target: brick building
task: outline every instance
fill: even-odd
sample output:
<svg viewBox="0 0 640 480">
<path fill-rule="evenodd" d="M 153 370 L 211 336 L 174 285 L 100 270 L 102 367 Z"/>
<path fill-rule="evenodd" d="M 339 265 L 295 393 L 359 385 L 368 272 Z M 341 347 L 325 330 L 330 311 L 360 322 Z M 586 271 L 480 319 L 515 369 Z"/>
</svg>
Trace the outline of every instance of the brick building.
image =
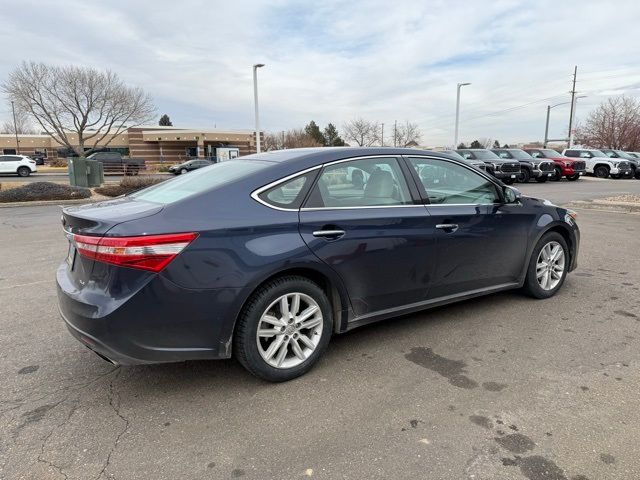
<svg viewBox="0 0 640 480">
<path fill-rule="evenodd" d="M 251 130 L 185 128 L 154 126 L 132 127 L 118 136 L 111 136 L 111 140 L 106 146 L 106 141 L 101 142 L 105 150 L 121 152 L 124 156 L 143 158 L 150 163 L 176 163 L 192 157 L 215 157 L 217 147 L 234 147 L 239 149 L 241 156 L 255 153 L 255 133 Z M 65 158 L 73 154 L 47 135 L 18 135 L 19 149 L 16 143 L 16 137 L 12 134 L 0 134 L 0 154 L 14 154 L 19 153 L 25 155 L 41 155 L 46 159 Z M 70 141 L 73 142 L 75 135 L 69 135 Z"/>
</svg>

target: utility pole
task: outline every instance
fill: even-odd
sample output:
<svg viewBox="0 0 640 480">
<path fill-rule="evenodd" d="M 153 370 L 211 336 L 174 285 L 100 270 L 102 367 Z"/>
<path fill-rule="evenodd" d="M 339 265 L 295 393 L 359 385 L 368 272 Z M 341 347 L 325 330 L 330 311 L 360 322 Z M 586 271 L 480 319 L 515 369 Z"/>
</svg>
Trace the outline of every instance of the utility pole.
<svg viewBox="0 0 640 480">
<path fill-rule="evenodd" d="M 19 156 L 20 153 L 20 147 L 19 142 L 17 125 L 15 111 L 14 105 L 14 101 L 11 101 L 12 110 L 14 125 L 14 130 L 16 142 L 16 151 Z"/>
<path fill-rule="evenodd" d="M 384 123 L 381 123 L 381 146 L 384 146 Z"/>
<path fill-rule="evenodd" d="M 457 83 L 456 104 L 455 129 L 454 138 L 454 149 L 457 148 L 458 143 L 459 121 L 460 96 L 461 87 L 466 86 L 471 84 L 468 81 L 463 83 Z"/>
<path fill-rule="evenodd" d="M 397 141 L 397 120 L 395 120 L 394 123 L 394 147 L 398 146 L 397 145 L 396 143 Z"/>
<path fill-rule="evenodd" d="M 571 93 L 571 104 L 569 124 L 568 139 L 568 148 L 572 148 L 573 140 L 573 127 L 575 104 L 576 84 L 577 70 L 577 66 L 574 67 L 573 81 Z"/>
<path fill-rule="evenodd" d="M 256 141 L 256 153 L 261 153 L 261 144 L 260 131 L 259 118 L 258 97 L 257 74 L 257 69 L 266 66 L 263 64 L 253 64 L 253 75 L 254 97 L 255 119 Z"/>
<path fill-rule="evenodd" d="M 548 138 L 549 123 L 551 106 L 549 104 L 547 107 L 545 130 L 543 148 L 547 148 Z"/>
<path fill-rule="evenodd" d="M 285 132 L 284 130 L 281 132 L 282 136 L 282 149 L 283 149 L 287 148 L 285 146 Z"/>
</svg>

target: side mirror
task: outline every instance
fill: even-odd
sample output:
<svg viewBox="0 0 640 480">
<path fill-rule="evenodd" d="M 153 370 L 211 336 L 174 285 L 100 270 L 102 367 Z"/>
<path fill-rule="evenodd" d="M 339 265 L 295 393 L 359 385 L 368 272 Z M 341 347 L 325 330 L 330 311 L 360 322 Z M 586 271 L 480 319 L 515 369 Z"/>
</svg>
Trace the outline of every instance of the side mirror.
<svg viewBox="0 0 640 480">
<path fill-rule="evenodd" d="M 504 186 L 503 191 L 505 202 L 509 204 L 519 202 L 522 196 L 520 191 L 514 187 L 508 186 Z"/>
</svg>

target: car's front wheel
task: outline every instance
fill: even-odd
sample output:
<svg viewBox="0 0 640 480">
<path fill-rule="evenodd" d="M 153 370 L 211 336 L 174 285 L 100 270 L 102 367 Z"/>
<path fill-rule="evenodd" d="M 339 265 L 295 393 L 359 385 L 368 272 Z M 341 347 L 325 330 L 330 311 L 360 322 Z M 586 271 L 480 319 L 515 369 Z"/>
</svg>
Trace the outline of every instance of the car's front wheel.
<svg viewBox="0 0 640 480">
<path fill-rule="evenodd" d="M 609 168 L 605 166 L 599 166 L 594 169 L 594 175 L 598 178 L 608 178 L 609 176 Z"/>
<path fill-rule="evenodd" d="M 560 167 L 556 166 L 554 169 L 554 175 L 552 178 L 552 180 L 557 181 L 561 181 L 563 174 L 562 176 L 562 171 Z"/>
<path fill-rule="evenodd" d="M 30 175 L 31 171 L 28 167 L 19 167 L 17 170 L 17 172 L 18 176 L 23 177 L 27 177 Z"/>
<path fill-rule="evenodd" d="M 502 180 L 504 184 L 509 185 L 510 185 L 514 184 L 515 180 L 516 179 L 507 178 L 509 179 L 504 179 Z"/>
<path fill-rule="evenodd" d="M 556 294 L 561 287 L 566 277 L 567 271 L 569 267 L 569 252 L 566 241 L 562 235 L 556 232 L 548 232 L 539 241 L 533 251 L 530 260 L 524 286 L 524 291 L 533 297 L 542 299 L 551 297 Z"/>
<path fill-rule="evenodd" d="M 518 182 L 523 183 L 528 183 L 530 180 L 531 175 L 530 174 L 529 170 L 523 168 L 520 173 L 520 174 L 518 178 Z"/>
<path fill-rule="evenodd" d="M 188 170 L 186 168 L 182 168 L 180 171 L 180 175 L 181 173 L 182 175 L 188 173 Z"/>
<path fill-rule="evenodd" d="M 571 181 L 575 181 L 579 179 L 580 177 L 580 175 L 578 174 L 574 174 L 572 175 L 567 177 L 567 180 Z"/>
<path fill-rule="evenodd" d="M 545 183 L 548 179 L 549 178 L 545 176 L 541 176 L 536 178 L 536 182 L 541 183 Z"/>
<path fill-rule="evenodd" d="M 259 288 L 249 299 L 238 320 L 234 337 L 234 347 L 235 355 L 241 364 L 251 373 L 263 379 L 275 382 L 286 381 L 302 375 L 312 368 L 327 347 L 332 333 L 332 310 L 327 296 L 317 284 L 306 278 L 297 276 L 288 276 L 273 280 Z"/>
</svg>

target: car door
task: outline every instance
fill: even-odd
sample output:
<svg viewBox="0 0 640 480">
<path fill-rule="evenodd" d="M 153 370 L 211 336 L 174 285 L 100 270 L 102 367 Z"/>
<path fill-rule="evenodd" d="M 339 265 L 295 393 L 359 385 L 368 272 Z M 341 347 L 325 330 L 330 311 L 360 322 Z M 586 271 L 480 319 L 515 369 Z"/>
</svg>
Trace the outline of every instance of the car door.
<svg viewBox="0 0 640 480">
<path fill-rule="evenodd" d="M 346 286 L 356 316 L 364 316 L 428 300 L 437 260 L 433 222 L 418 196 L 416 186 L 407 181 L 408 172 L 398 156 L 377 156 L 351 159 L 324 165 L 300 213 L 300 232 L 305 242 L 317 257 L 336 271 Z"/>
<path fill-rule="evenodd" d="M 528 239 L 528 229 L 534 216 L 525 213 L 519 204 L 507 204 L 502 201 L 503 196 L 498 185 L 480 172 L 460 163 L 440 158 L 418 157 L 408 157 L 407 161 L 415 178 L 435 226 L 438 263 L 430 296 L 434 298 L 450 296 L 516 283 L 524 265 Z"/>
<path fill-rule="evenodd" d="M 1 155 L 0 158 L 0 173 L 7 173 L 11 172 L 10 167 L 9 156 Z"/>
</svg>

